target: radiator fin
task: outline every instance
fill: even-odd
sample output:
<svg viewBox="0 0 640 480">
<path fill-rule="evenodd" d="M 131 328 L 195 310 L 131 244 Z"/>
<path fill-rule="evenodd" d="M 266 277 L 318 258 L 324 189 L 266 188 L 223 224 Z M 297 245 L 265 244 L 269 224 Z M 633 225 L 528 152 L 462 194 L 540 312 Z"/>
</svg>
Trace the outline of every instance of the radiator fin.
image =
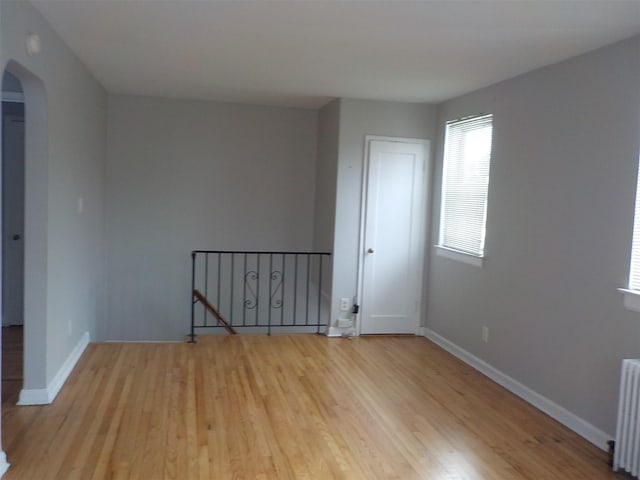
<svg viewBox="0 0 640 480">
<path fill-rule="evenodd" d="M 625 359 L 622 363 L 615 448 L 613 466 L 614 471 L 622 470 L 637 477 L 640 472 L 640 359 Z"/>
</svg>

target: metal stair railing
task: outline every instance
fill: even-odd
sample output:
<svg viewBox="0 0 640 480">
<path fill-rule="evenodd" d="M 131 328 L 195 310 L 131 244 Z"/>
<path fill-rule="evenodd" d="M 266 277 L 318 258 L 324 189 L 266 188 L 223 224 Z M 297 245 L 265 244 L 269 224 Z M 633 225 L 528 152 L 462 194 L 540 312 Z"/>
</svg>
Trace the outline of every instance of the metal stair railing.
<svg viewBox="0 0 640 480">
<path fill-rule="evenodd" d="M 206 329 L 223 329 L 230 334 L 244 331 L 265 332 L 270 335 L 273 329 L 292 332 L 314 330 L 319 334 L 321 327 L 329 324 L 329 301 L 326 293 L 328 276 L 322 274 L 327 271 L 330 252 L 284 252 L 195 250 L 191 252 L 192 262 L 191 315 L 190 342 L 195 342 L 197 333 Z"/>
</svg>

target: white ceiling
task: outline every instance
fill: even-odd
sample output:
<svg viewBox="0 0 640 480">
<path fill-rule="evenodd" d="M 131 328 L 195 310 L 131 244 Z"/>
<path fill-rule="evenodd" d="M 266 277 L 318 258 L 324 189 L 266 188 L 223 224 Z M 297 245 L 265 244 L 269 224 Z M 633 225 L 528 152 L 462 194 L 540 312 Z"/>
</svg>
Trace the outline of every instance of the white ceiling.
<svg viewBox="0 0 640 480">
<path fill-rule="evenodd" d="M 109 92 L 315 108 L 335 96 L 413 102 L 437 102 L 640 33 L 640 0 L 551 0 L 347 1 L 292 0 L 288 1 L 100 0 L 31 0 L 36 7 Z"/>
</svg>

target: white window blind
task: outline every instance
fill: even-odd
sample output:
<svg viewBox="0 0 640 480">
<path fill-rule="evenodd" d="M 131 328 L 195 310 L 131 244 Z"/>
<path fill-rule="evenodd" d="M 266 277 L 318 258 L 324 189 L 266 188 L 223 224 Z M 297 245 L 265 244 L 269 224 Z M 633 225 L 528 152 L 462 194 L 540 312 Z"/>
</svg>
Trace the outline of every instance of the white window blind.
<svg viewBox="0 0 640 480">
<path fill-rule="evenodd" d="M 484 115 L 450 122 L 446 126 L 441 208 L 440 235 L 439 242 L 441 246 L 479 257 L 484 256 L 484 246 L 492 136 L 492 115 Z"/>
<path fill-rule="evenodd" d="M 635 204 L 634 222 L 632 243 L 631 262 L 629 284 L 629 289 L 632 290 L 640 291 L 640 193 L 639 189 L 640 183 L 640 170 L 639 172 L 637 182 Z"/>
</svg>

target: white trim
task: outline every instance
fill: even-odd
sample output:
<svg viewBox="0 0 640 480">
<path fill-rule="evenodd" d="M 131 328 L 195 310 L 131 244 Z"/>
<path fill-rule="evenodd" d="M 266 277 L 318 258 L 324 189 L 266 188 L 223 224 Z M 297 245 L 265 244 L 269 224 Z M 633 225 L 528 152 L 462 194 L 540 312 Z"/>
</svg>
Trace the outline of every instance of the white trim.
<svg viewBox="0 0 640 480">
<path fill-rule="evenodd" d="M 365 141 L 367 145 L 371 140 L 401 143 L 421 144 L 429 148 L 431 140 L 427 139 L 416 138 L 406 137 L 395 137 L 387 136 L 373 135 L 365 134 Z"/>
<path fill-rule="evenodd" d="M 617 291 L 623 293 L 623 303 L 625 308 L 632 311 L 640 312 L 640 291 L 632 290 L 624 288 L 618 288 Z"/>
<path fill-rule="evenodd" d="M 428 328 L 422 326 L 421 331 L 426 338 L 430 340 L 506 389 L 518 396 L 606 452 L 608 449 L 607 441 L 613 439 L 613 435 L 608 434 L 561 406 L 512 378 Z"/>
<path fill-rule="evenodd" d="M 6 473 L 10 466 L 10 465 L 7 461 L 6 455 L 4 451 L 0 450 L 0 477 L 1 477 Z"/>
<path fill-rule="evenodd" d="M 434 245 L 436 255 L 442 257 L 479 267 L 483 266 L 484 257 L 477 256 L 472 254 L 449 248 L 445 246 L 439 245 Z"/>
<path fill-rule="evenodd" d="M 52 403 L 63 386 L 65 382 L 80 358 L 90 341 L 89 333 L 85 332 L 49 384 L 43 389 L 21 389 L 18 405 L 42 405 Z"/>
<path fill-rule="evenodd" d="M 332 326 L 329 326 L 325 333 L 327 337 L 337 338 L 350 337 L 357 336 L 357 333 L 354 327 L 348 327 L 344 328 Z"/>
<path fill-rule="evenodd" d="M 19 399 L 17 405 L 27 406 L 28 405 L 45 405 L 51 403 L 49 399 L 49 392 L 47 387 L 42 389 L 22 389 L 20 393 Z"/>
</svg>

